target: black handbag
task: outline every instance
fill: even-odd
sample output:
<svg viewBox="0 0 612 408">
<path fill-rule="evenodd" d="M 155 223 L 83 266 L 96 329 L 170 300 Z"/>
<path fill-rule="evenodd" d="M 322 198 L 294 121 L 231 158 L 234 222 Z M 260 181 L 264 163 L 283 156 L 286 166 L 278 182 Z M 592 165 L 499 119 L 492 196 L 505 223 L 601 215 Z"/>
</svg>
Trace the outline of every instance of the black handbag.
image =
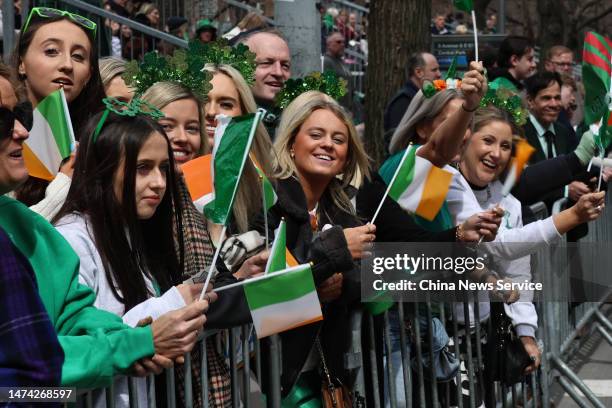
<svg viewBox="0 0 612 408">
<path fill-rule="evenodd" d="M 525 369 L 533 363 L 522 342 L 516 333 L 511 320 L 506 314 L 502 302 L 491 302 L 491 322 L 490 329 L 488 334 L 486 352 L 487 357 L 485 370 L 487 377 L 493 381 L 500 381 L 506 385 L 512 385 L 522 381 Z"/>
</svg>

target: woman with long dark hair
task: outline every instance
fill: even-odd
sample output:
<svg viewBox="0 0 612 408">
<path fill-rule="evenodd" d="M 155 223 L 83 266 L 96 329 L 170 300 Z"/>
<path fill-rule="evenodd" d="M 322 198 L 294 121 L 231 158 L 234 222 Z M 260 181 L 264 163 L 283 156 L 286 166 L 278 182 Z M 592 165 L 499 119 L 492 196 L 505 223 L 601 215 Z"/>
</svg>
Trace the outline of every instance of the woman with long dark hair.
<svg viewBox="0 0 612 408">
<path fill-rule="evenodd" d="M 101 100 L 105 96 L 98 68 L 98 53 L 96 40 L 97 30 L 96 24 L 87 18 L 61 10 L 36 6 L 31 11 L 21 31 L 13 57 L 12 65 L 28 99 L 35 108 L 46 96 L 63 87 L 67 102 L 75 135 L 79 134 L 81 129 L 91 115 L 102 110 Z M 71 157 L 63 166 L 51 184 L 44 180 L 31 177 L 16 193 L 16 198 L 50 220 L 57 212 L 61 206 L 69 187 L 75 157 Z"/>
<path fill-rule="evenodd" d="M 108 118 L 101 120 L 102 131 L 97 131 L 100 114 L 94 117 L 82 137 L 81 147 L 75 165 L 75 177 L 64 205 L 54 220 L 55 225 L 80 257 L 79 281 L 96 291 L 95 306 L 122 316 L 126 323 L 133 326 L 140 320 L 149 316 L 154 319 L 164 313 L 181 308 L 196 300 L 202 289 L 202 284 L 173 286 L 181 282 L 184 259 L 181 210 L 172 150 L 162 127 L 153 119 L 139 115 L 132 117 L 109 113 Z M 127 381 L 121 378 L 116 385 L 121 403 L 127 395 Z M 139 399 L 146 399 L 145 382 L 140 382 Z"/>
</svg>

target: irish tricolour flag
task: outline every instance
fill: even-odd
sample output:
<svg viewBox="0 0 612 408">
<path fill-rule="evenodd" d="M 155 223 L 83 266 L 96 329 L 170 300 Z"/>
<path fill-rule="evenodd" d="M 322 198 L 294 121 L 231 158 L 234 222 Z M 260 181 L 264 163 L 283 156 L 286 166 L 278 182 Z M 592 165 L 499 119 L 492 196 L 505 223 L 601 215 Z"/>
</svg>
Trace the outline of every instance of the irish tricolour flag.
<svg viewBox="0 0 612 408">
<path fill-rule="evenodd" d="M 319 301 L 309 264 L 304 264 L 248 280 L 244 284 L 244 291 L 251 313 L 257 337 L 261 338 L 315 322 L 323 319 Z"/>
<path fill-rule="evenodd" d="M 201 212 L 203 212 L 205 205 L 211 202 L 214 198 L 212 175 L 212 155 L 208 154 L 189 161 L 181 166 L 185 182 L 195 207 Z"/>
<path fill-rule="evenodd" d="M 452 173 L 435 166 L 426 159 L 417 155 L 417 146 L 410 145 L 404 155 L 389 186 L 388 194 L 404 209 L 409 212 L 414 213 L 430 221 L 434 219 L 441 207 L 447 195 L 452 178 Z"/>
<path fill-rule="evenodd" d="M 286 221 L 283 219 L 276 230 L 275 237 L 265 269 L 265 274 L 271 273 L 298 265 L 297 261 L 286 247 Z"/>
<path fill-rule="evenodd" d="M 33 113 L 33 126 L 24 145 L 24 159 L 30 176 L 50 181 L 54 179 L 59 170 L 62 160 L 68 157 L 74 147 L 75 140 L 66 100 L 63 89 L 59 89 L 46 97 L 37 105 Z"/>
<path fill-rule="evenodd" d="M 230 117 L 223 115 L 217 116 L 217 126 L 215 132 L 215 141 L 212 156 L 212 166 L 211 170 L 213 190 L 213 201 L 203 206 L 207 218 L 214 223 L 226 225 L 230 215 L 233 202 L 244 167 L 249 154 L 251 144 L 262 114 L 258 112 L 238 117 Z"/>
</svg>

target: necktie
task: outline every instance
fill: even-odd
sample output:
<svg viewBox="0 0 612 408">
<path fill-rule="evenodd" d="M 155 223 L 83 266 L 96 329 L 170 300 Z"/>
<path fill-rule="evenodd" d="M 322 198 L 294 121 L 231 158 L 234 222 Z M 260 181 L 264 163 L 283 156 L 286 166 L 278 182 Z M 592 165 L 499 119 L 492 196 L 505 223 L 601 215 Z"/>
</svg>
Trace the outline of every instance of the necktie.
<svg viewBox="0 0 612 408">
<path fill-rule="evenodd" d="M 547 158 L 549 159 L 554 157 L 553 150 L 554 142 L 554 138 L 555 134 L 550 131 L 546 131 L 543 136 L 546 140 L 547 144 Z"/>
</svg>

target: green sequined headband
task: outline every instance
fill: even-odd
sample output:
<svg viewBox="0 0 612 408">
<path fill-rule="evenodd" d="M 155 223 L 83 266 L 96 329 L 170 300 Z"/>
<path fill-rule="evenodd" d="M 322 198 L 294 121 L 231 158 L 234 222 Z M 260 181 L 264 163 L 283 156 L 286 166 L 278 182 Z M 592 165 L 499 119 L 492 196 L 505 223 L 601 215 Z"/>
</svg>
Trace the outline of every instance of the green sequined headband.
<svg viewBox="0 0 612 408">
<path fill-rule="evenodd" d="M 203 66 L 199 60 L 193 56 L 189 54 L 189 50 L 177 49 L 172 56 L 163 56 L 156 52 L 146 53 L 141 64 L 134 60 L 129 62 L 123 77 L 127 85 L 133 87 L 136 95 L 141 95 L 149 88 L 157 82 L 175 82 L 181 84 L 189 89 L 200 98 L 205 98 L 212 86 L 210 85 L 211 73 L 201 71 Z"/>
<path fill-rule="evenodd" d="M 105 98 L 102 100 L 106 108 L 99 121 L 93 134 L 93 143 L 95 144 L 104 125 L 111 111 L 112 112 L 121 116 L 125 116 L 134 117 L 138 115 L 143 115 L 148 116 L 157 121 L 165 116 L 160 110 L 147 102 L 140 99 L 134 98 L 129 104 L 112 97 L 110 98 Z"/>
<path fill-rule="evenodd" d="M 515 124 L 522 127 L 526 122 L 528 117 L 528 111 L 523 105 L 521 97 L 509 89 L 499 86 L 495 83 L 489 83 L 489 87 L 485 96 L 481 99 L 480 106 L 485 107 L 489 105 L 492 105 L 500 109 L 508 112 L 512 117 Z"/>
<path fill-rule="evenodd" d="M 287 80 L 283 88 L 278 94 L 276 98 L 276 105 L 281 109 L 285 108 L 299 95 L 308 91 L 319 91 L 328 95 L 337 100 L 345 95 L 347 91 L 346 81 L 340 78 L 332 71 L 327 71 L 323 73 L 317 72 L 312 72 L 303 78 L 291 79 Z"/>
</svg>

